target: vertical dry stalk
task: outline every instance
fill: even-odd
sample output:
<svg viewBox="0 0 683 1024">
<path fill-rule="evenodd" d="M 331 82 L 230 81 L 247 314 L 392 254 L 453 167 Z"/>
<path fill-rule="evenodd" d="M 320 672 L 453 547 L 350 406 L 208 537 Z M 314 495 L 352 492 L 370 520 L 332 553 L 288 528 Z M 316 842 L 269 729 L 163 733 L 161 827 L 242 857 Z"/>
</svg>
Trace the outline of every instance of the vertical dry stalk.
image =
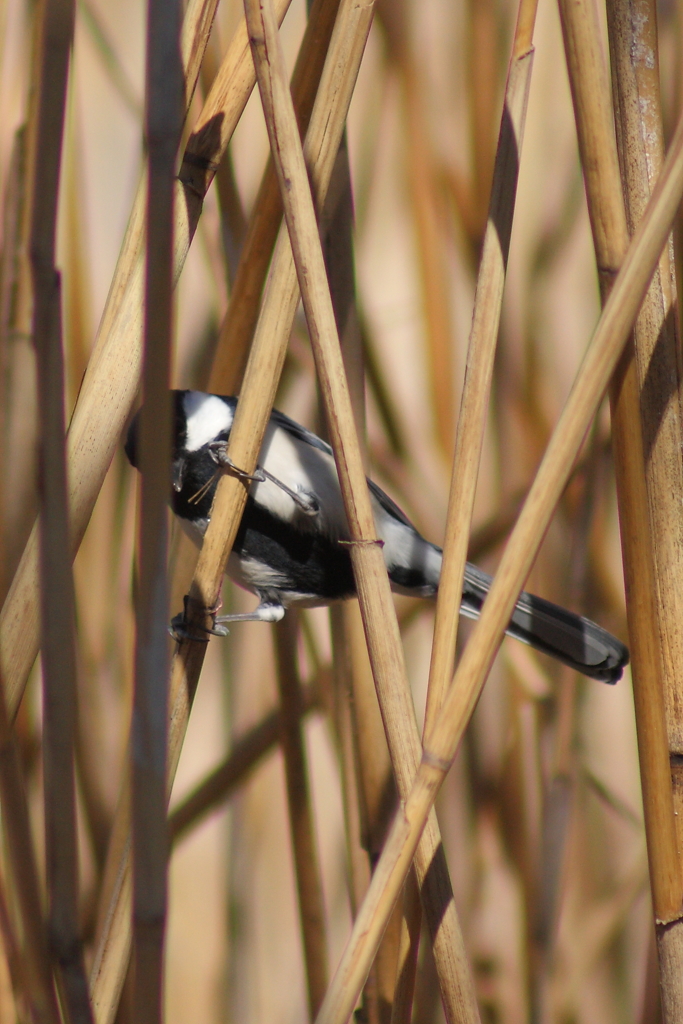
<svg viewBox="0 0 683 1024">
<path fill-rule="evenodd" d="M 180 4 L 149 0 L 147 18 L 146 94 L 146 131 L 148 151 L 143 377 L 144 404 L 141 416 L 140 457 L 142 476 L 140 512 L 140 588 L 136 619 L 135 680 L 130 748 L 132 796 L 133 913 L 134 969 L 132 1003 L 135 1020 L 147 1024 L 163 1019 L 163 962 L 167 904 L 166 758 L 168 639 L 166 631 L 167 589 L 167 503 L 171 449 L 170 363 L 173 322 L 173 212 L 175 159 L 182 121 L 182 68 L 179 48 Z"/>
<path fill-rule="evenodd" d="M 298 675 L 296 649 L 298 631 L 297 615 L 291 613 L 275 627 L 275 633 L 280 699 L 280 741 L 283 754 L 292 842 L 293 846 L 308 989 L 308 1000 L 311 1019 L 316 1016 L 327 986 L 327 947 L 323 895 L 308 780 L 307 762 L 304 743 L 302 713 L 303 707 L 301 686 Z"/>
<path fill-rule="evenodd" d="M 646 453 L 643 442 L 648 436 L 648 423 L 641 420 L 641 388 L 633 343 L 629 343 L 618 369 L 612 391 L 612 420 L 629 628 L 632 652 L 634 697 L 653 904 L 656 921 L 665 925 L 680 917 L 683 894 L 683 876 L 680 870 L 669 764 L 664 701 L 664 669 L 668 663 L 656 638 L 666 639 L 670 610 L 661 609 L 666 596 L 666 577 L 659 591 L 653 516 L 648 506 L 647 479 L 653 480 L 653 469 L 648 469 L 655 452 Z M 607 294 L 628 245 L 628 233 L 613 126 L 608 75 L 599 42 L 599 26 L 593 4 L 560 4 L 590 216 L 603 297 Z M 667 993 L 665 1020 L 676 1020 L 681 1015 L 672 1008 L 683 1005 L 681 962 L 671 935 L 681 927 L 669 928 L 665 941 L 672 955 L 661 957 L 662 985 Z M 660 273 L 656 274 L 639 317 L 641 345 L 652 348 L 651 328 L 662 326 L 655 314 Z M 673 497 L 680 468 L 671 476 L 680 459 L 680 453 L 670 461 L 668 489 Z M 668 418 L 668 432 L 676 428 L 676 415 Z M 647 403 L 648 395 L 643 391 L 642 402 Z M 666 252 L 659 263 L 669 259 Z"/>
<path fill-rule="evenodd" d="M 435 721 L 453 671 L 460 602 L 477 478 L 486 420 L 508 254 L 533 57 L 532 42 L 537 0 L 521 0 L 508 73 L 500 132 L 493 173 L 493 183 L 478 279 L 455 446 L 442 569 L 439 587 L 423 736 L 427 735 Z M 409 920 L 416 914 L 410 903 L 410 890 L 406 891 L 406 913 Z M 410 959 L 401 970 L 410 973 Z M 413 924 L 413 931 L 419 938 L 419 925 Z"/>
<path fill-rule="evenodd" d="M 276 24 L 271 4 L 258 0 L 244 0 L 264 114 L 276 166 L 295 263 L 349 527 L 351 556 L 369 652 L 392 757 L 401 792 L 407 792 L 419 758 L 419 741 L 393 601 L 380 544 L 378 543 L 341 355 L 309 182 L 286 80 Z M 424 889 L 427 917 L 431 928 L 447 1018 L 478 1020 L 478 1011 L 464 950 L 435 816 L 432 817 L 415 866 Z"/>
<path fill-rule="evenodd" d="M 427 744 L 416 780 L 402 811 L 397 816 L 341 962 L 316 1024 L 330 1024 L 346 1020 L 355 1002 L 386 920 L 402 883 L 434 799 L 447 772 L 474 707 L 512 611 L 585 436 L 614 371 L 673 220 L 683 191 L 683 124 L 681 120 L 649 207 L 638 227 L 568 399 L 505 552 L 498 571 Z"/>
<path fill-rule="evenodd" d="M 296 278 L 286 233 L 281 232 L 230 438 L 229 453 L 235 464 L 253 473 L 274 398 L 298 299 Z M 353 0 L 346 0 L 341 8 L 307 137 L 307 155 L 320 204 L 324 201 L 356 77 L 372 17 L 372 6 L 357 6 Z M 104 888 L 106 899 L 101 906 L 99 931 L 91 978 L 92 1000 L 99 1024 L 111 1024 L 125 975 L 130 946 L 129 804 L 125 782 L 112 833 Z M 201 614 L 202 607 L 214 607 L 222 581 L 222 570 L 234 542 L 246 499 L 246 489 L 235 476 L 221 478 L 190 594 L 201 603 L 190 603 L 190 610 L 200 614 L 200 626 L 206 621 Z M 182 644 L 173 660 L 169 692 L 168 787 L 172 785 L 204 656 L 205 643 L 189 642 Z M 215 83 L 203 112 L 208 123 L 223 122 L 237 109 L 229 78 Z M 221 97 L 228 106 L 224 112 L 220 107 Z M 225 145 L 230 135 L 220 136 Z"/>
<path fill-rule="evenodd" d="M 144 226 L 144 186 L 138 190 L 94 348 L 69 429 L 68 445 L 71 551 L 77 550 L 137 391 L 141 358 L 142 278 L 142 242 Z M 10 717 L 14 717 L 38 648 L 37 536 L 35 530 L 26 547 L 0 616 L 0 657 Z M 221 83 L 211 93 L 227 93 L 228 103 L 221 120 L 228 140 L 254 84 L 245 29 L 238 30 L 224 62 Z M 191 0 L 184 21 L 182 48 L 186 77 L 186 103 L 193 90 L 217 0 Z M 196 221 L 188 222 L 188 197 L 181 197 L 176 206 L 176 279 L 182 267 Z M 195 213 L 202 200 L 195 197 L 191 205 Z M 287 0 L 282 0 L 280 10 L 285 9 Z"/>
<path fill-rule="evenodd" d="M 673 253 L 671 243 L 662 256 L 632 334 L 640 395 L 640 417 L 654 567 L 652 595 L 656 597 L 655 612 L 661 662 L 663 666 L 663 688 L 673 784 L 675 815 L 683 809 L 683 779 L 679 764 L 683 746 L 683 692 L 680 681 L 683 664 L 682 599 L 683 573 L 683 527 L 679 510 L 683 496 L 683 375 Z M 623 0 L 611 0 L 607 5 L 618 145 L 628 225 L 631 233 L 641 218 L 663 160 L 664 148 L 659 73 L 656 5 L 646 0 L 637 4 Z M 651 875 L 659 957 L 663 1020 L 679 1020 L 683 1014 L 683 870 L 680 853 L 682 832 L 679 823 L 677 836 L 669 836 L 670 861 L 651 860 Z M 649 793 L 662 818 L 669 815 L 670 792 L 663 765 L 651 761 L 641 766 L 644 796 Z M 649 692 L 637 701 L 643 724 L 638 735 L 651 731 Z M 660 837 L 660 820 L 653 822 L 656 840 L 648 835 L 648 853 Z"/>
<path fill-rule="evenodd" d="M 78 924 L 78 866 L 74 766 L 75 705 L 76 695 L 75 598 L 68 540 L 64 405 L 64 368 L 62 347 L 60 278 L 55 265 L 56 228 L 65 103 L 75 13 L 73 0 L 49 0 L 35 13 L 40 20 L 38 59 L 40 71 L 37 89 L 33 173 L 30 200 L 30 252 L 33 299 L 33 338 L 36 349 L 41 433 L 40 456 L 40 566 L 44 741 L 45 833 L 49 904 L 49 943 L 68 1020 L 86 1024 L 91 1018 Z"/>
</svg>

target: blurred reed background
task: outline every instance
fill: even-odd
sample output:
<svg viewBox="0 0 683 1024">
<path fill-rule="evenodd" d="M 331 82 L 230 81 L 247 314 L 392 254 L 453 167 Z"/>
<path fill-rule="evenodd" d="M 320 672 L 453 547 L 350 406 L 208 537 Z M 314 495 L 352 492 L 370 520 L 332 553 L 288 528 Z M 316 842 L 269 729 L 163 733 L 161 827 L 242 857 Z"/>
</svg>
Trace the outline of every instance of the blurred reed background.
<svg viewBox="0 0 683 1024">
<path fill-rule="evenodd" d="M 319 609 L 300 614 L 276 642 L 271 626 L 236 624 L 227 639 L 210 641 L 173 789 L 164 1011 L 169 1024 L 301 1021 L 320 1003 L 312 977 L 323 988 L 340 958 L 369 868 L 379 849 L 396 800 L 375 706 L 355 692 L 356 726 L 350 727 L 344 668 L 368 677 L 358 619 L 333 617 L 334 657 L 329 612 Z M 436 808 L 483 1022 L 651 1023 L 660 1019 L 656 957 L 630 673 L 614 688 L 591 682 L 505 639 Z M 364 359 L 368 473 L 389 492 L 428 538 L 443 544 L 455 427 L 517 4 L 510 0 L 382 0 L 375 14 L 349 113 L 347 135 L 354 208 L 355 327 Z M 493 572 L 600 314 L 600 295 L 557 6 L 543 0 L 534 31 L 535 54 L 502 314 L 469 550 L 471 559 Z M 143 160 L 145 7 L 141 0 L 78 0 L 66 105 L 56 262 L 62 273 L 66 418 L 74 408 L 122 243 Z M 118 444 L 74 564 L 77 653 L 76 759 L 80 922 L 88 970 L 93 962 L 110 833 L 126 769 L 134 674 L 136 575 L 136 478 Z M 20 0 L 0 4 L 0 177 L 4 195 L 0 308 L 2 395 L 2 600 L 6 595 L 37 513 L 38 408 L 22 186 L 21 138 L 36 74 L 33 26 L 42 6 Z M 176 292 L 172 386 L 207 388 L 239 254 L 267 158 L 269 145 L 257 88 L 253 90 L 207 198 Z M 627 635 L 608 404 L 604 405 L 583 450 L 534 566 L 527 588 L 590 616 L 625 640 Z M 296 713 L 278 722 L 277 703 L 288 687 L 306 710 L 304 768 L 310 789 L 313 875 L 322 879 L 322 916 L 305 968 L 297 884 L 280 735 L 293 763 L 301 759 Z M 0 1022 L 56 1019 L 33 997 L 3 804 L 0 876 Z M 37 662 L 14 725 L 41 887 L 45 888 L 41 685 Z M 275 404 L 299 422 L 324 431 L 305 319 L 298 313 Z M 420 726 L 424 714 L 434 616 L 430 603 L 396 599 L 408 671 Z M 681 8 L 671 0 L 658 7 L 664 124 L 672 131 L 681 105 Z M 239 0 L 221 0 L 187 121 L 189 134 L 243 12 Z M 366 1020 L 391 1021 L 397 947 L 392 924 L 364 994 Z M 420 946 L 412 1019 L 423 1024 L 444 1020 L 431 946 L 425 932 Z M 308 16 L 303 0 L 293 0 L 280 32 L 289 68 L 293 67 Z M 223 602 L 238 611 L 253 608 L 254 598 L 226 584 Z M 191 558 L 172 525 L 170 562 Z M 116 1021 L 133 1020 L 127 981 Z M 97 1020 L 113 1020 L 114 1007 L 97 1007 Z M 175 614 L 190 576 L 170 600 Z M 210 786 L 191 796 L 221 764 Z M 364 783 L 355 795 L 354 764 Z"/>
</svg>

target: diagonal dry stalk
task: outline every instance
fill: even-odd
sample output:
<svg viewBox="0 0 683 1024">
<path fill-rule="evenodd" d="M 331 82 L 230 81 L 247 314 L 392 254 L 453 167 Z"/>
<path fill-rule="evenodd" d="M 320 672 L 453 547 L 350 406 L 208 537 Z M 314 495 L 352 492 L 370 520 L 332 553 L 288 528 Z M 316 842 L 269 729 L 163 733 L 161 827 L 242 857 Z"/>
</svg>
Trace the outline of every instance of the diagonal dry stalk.
<svg viewBox="0 0 683 1024">
<path fill-rule="evenodd" d="M 615 369 L 683 194 L 683 120 L 678 127 L 667 160 L 646 213 L 637 229 L 561 417 L 555 429 L 488 596 L 447 695 L 436 724 L 428 737 L 422 763 L 409 797 L 395 821 L 366 898 L 316 1024 L 342 1024 L 352 1010 L 388 916 L 407 871 L 431 807 L 451 763 L 482 688 L 516 600 L 532 564 L 584 438 Z"/>
<path fill-rule="evenodd" d="M 149 0 L 147 14 L 146 88 L 145 128 L 148 145 L 143 362 L 143 406 L 140 425 L 140 465 L 142 477 L 139 523 L 140 584 L 136 616 L 135 679 L 131 730 L 130 761 L 132 796 L 133 914 L 133 956 L 132 1011 L 136 1022 L 152 1024 L 163 1019 L 164 952 L 167 909 L 167 864 L 168 854 L 166 785 L 168 640 L 165 617 L 168 600 L 168 480 L 171 461 L 171 419 L 170 378 L 173 325 L 173 243 L 175 159 L 182 125 L 183 76 L 179 42 L 182 5 L 161 0 Z"/>
<path fill-rule="evenodd" d="M 428 734 L 436 719 L 453 671 L 460 602 L 477 478 L 486 421 L 508 254 L 533 56 L 532 42 L 537 0 L 521 0 L 506 86 L 502 121 L 494 166 L 491 202 L 484 237 L 456 438 L 441 576 L 439 586 L 423 736 Z M 399 965 L 402 989 L 410 989 L 410 976 L 417 958 L 417 946 L 411 947 L 404 937 L 403 952 L 405 959 Z M 405 913 L 417 943 L 419 939 L 419 908 L 414 906 L 415 892 L 407 887 Z"/>
<path fill-rule="evenodd" d="M 442 705 L 453 671 L 460 602 L 476 486 L 487 413 L 507 262 L 533 57 L 532 42 L 537 0 L 521 0 L 509 69 L 501 125 L 494 169 L 491 199 L 477 284 L 453 464 L 444 547 L 444 557 L 438 593 L 424 732 L 424 738 L 428 735 Z"/>
<path fill-rule="evenodd" d="M 286 80 L 276 24 L 271 6 L 258 0 L 247 0 L 245 7 L 264 113 L 278 177 L 333 450 L 349 525 L 351 556 L 370 658 L 400 792 L 406 794 L 419 759 L 419 743 L 412 699 L 409 691 L 397 621 L 380 543 L 378 542 L 341 354 L 308 178 Z M 433 814 L 416 859 L 417 876 L 423 889 L 427 918 L 431 929 L 447 1018 L 478 1020 L 478 1012 L 435 818 Z"/>
<path fill-rule="evenodd" d="M 136 197 L 96 341 L 69 430 L 68 442 L 71 548 L 77 550 L 137 392 L 141 361 L 144 205 L 144 177 Z M 0 616 L 0 658 L 10 714 L 13 719 L 38 648 L 37 536 L 35 530 L 27 545 Z M 204 123 L 219 120 L 219 146 L 225 147 L 253 87 L 254 77 L 244 23 L 236 32 L 203 112 Z M 185 72 L 186 106 L 193 91 L 217 0 L 191 0 L 184 20 L 181 47 Z M 175 279 L 182 269 L 204 197 L 178 185 L 175 232 Z M 279 0 L 278 12 L 283 17 L 289 0 Z"/>
<path fill-rule="evenodd" d="M 237 392 L 242 379 L 251 341 L 257 321 L 262 292 L 282 218 L 282 204 L 272 160 L 269 156 L 261 182 L 242 249 L 228 308 L 221 327 L 216 355 L 212 369 L 209 391 L 233 395 Z M 292 77 L 291 89 L 301 135 L 305 137 L 310 118 L 340 0 L 313 0 L 306 28 Z"/>
<path fill-rule="evenodd" d="M 230 455 L 237 466 L 254 468 L 270 412 L 298 299 L 298 290 L 286 233 L 281 233 L 245 376 L 245 380 L 230 439 Z M 307 152 L 320 204 L 325 197 L 372 16 L 372 8 L 348 0 L 341 8 L 307 137 Z M 99 1022 L 112 1021 L 124 978 L 130 947 L 129 797 L 125 781 L 111 837 L 91 982 L 93 1005 Z M 222 580 L 222 567 L 234 542 L 247 494 L 237 477 L 227 476 L 220 480 L 210 523 L 195 574 L 192 594 L 202 605 L 189 605 L 192 611 L 215 605 Z M 204 643 L 184 642 L 173 660 L 169 693 L 169 716 L 168 789 L 172 785 L 205 651 Z M 209 120 L 223 116 L 217 106 L 222 94 L 234 111 L 234 99 L 224 83 L 213 88 L 204 111 L 214 102 L 214 112 Z"/>
</svg>

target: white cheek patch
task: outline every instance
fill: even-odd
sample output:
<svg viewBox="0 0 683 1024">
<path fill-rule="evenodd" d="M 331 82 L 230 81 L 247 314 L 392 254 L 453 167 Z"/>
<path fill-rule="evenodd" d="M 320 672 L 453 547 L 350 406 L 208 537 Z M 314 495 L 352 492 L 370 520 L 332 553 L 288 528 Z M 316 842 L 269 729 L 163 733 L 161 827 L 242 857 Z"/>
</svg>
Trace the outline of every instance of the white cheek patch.
<svg viewBox="0 0 683 1024">
<path fill-rule="evenodd" d="M 229 431 L 233 421 L 233 413 L 231 408 L 219 397 L 198 392 L 190 392 L 184 396 L 183 404 L 186 420 L 186 447 L 189 452 L 196 451 L 215 438 L 222 432 Z"/>
</svg>

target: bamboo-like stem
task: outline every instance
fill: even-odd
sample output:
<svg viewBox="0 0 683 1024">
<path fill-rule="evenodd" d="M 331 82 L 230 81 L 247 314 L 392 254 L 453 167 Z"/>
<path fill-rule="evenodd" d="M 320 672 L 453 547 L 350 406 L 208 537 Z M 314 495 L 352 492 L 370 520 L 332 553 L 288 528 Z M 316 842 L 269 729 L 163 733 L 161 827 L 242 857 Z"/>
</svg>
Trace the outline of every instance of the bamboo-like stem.
<svg viewBox="0 0 683 1024">
<path fill-rule="evenodd" d="M 138 388 L 141 359 L 142 290 L 143 286 L 142 242 L 144 231 L 144 178 L 137 192 L 93 352 L 69 429 L 68 442 L 68 476 L 70 484 L 70 525 L 72 554 L 78 548 Z M 13 718 L 38 649 L 37 536 L 35 529 L 26 547 L 0 616 L 0 661 L 6 690 L 9 715 Z M 236 32 L 204 110 L 205 120 L 220 119 L 220 146 L 226 145 L 255 83 L 244 23 Z M 190 0 L 184 21 L 182 40 L 186 105 L 193 91 L 217 0 Z M 175 231 L 175 280 L 183 267 L 203 196 L 184 192 L 179 184 Z M 278 13 L 283 16 L 289 0 L 279 0 Z"/>
<path fill-rule="evenodd" d="M 344 370 L 308 177 L 288 88 L 273 9 L 268 0 L 244 0 L 258 82 L 295 263 L 349 527 L 351 558 L 372 667 L 400 791 L 407 792 L 419 758 L 419 741 L 393 601 L 380 544 L 378 543 Z M 417 861 L 418 878 L 424 889 L 427 916 L 431 928 L 447 1018 L 479 1019 L 444 857 L 437 860 L 439 841 L 435 815 Z M 448 950 L 440 944 L 448 930 Z M 437 886 L 429 885 L 433 876 Z"/>
<path fill-rule="evenodd" d="M 234 792 L 267 754 L 276 748 L 280 734 L 280 712 L 275 708 L 255 726 L 235 741 L 229 754 L 196 788 L 173 809 L 169 816 L 168 825 L 170 842 L 174 845 L 209 813 L 231 797 Z M 315 684 L 301 688 L 300 716 L 302 720 L 313 711 L 320 709 L 319 687 Z"/>
<path fill-rule="evenodd" d="M 639 694 L 634 684 L 643 793 L 646 816 L 651 885 L 659 956 L 663 1020 L 668 1024 L 683 1017 L 683 867 L 680 850 L 683 829 L 675 823 L 683 807 L 683 775 L 679 766 L 683 747 L 683 691 L 680 684 L 683 665 L 682 597 L 683 575 L 683 528 L 678 510 L 683 499 L 683 369 L 672 245 L 664 250 L 634 328 L 634 410 L 639 391 L 645 486 L 654 568 L 652 577 L 653 633 L 658 640 L 661 676 L 657 694 L 649 687 Z M 623 0 L 610 0 L 607 6 L 617 137 L 628 225 L 631 232 L 642 216 L 662 164 L 664 148 L 659 73 L 656 5 L 647 0 L 637 6 Z M 666 762 L 668 744 L 671 764 Z"/>
<path fill-rule="evenodd" d="M 679 685 L 683 668 L 683 635 L 680 631 L 683 613 L 683 556 L 683 524 L 677 512 L 683 492 L 683 462 L 680 455 L 683 438 L 683 364 L 676 311 L 677 299 L 671 246 L 665 249 L 634 329 L 634 343 L 641 393 L 641 415 L 646 464 L 646 476 L 656 572 L 657 611 L 664 668 L 664 685 L 670 744 L 673 754 L 683 753 L 683 699 Z M 635 10 L 633 3 L 609 0 L 607 8 L 617 135 L 628 227 L 631 234 L 642 216 L 663 163 L 664 151 L 659 75 L 656 6 L 647 0 Z"/>
<path fill-rule="evenodd" d="M 434 800 L 454 756 L 495 655 L 516 600 L 536 554 L 591 421 L 595 415 L 619 359 L 683 193 L 683 120 L 678 127 L 667 160 L 646 213 L 637 229 L 561 417 L 555 429 L 488 596 L 445 699 L 438 719 L 428 738 L 417 778 L 402 811 L 398 814 L 340 964 L 316 1024 L 346 1021 L 353 1007 L 389 913 L 399 891 Z"/>
<path fill-rule="evenodd" d="M 242 250 L 228 309 L 220 330 L 217 352 L 211 375 L 210 388 L 212 392 L 234 394 L 242 378 L 250 344 L 257 321 L 262 292 L 282 218 L 282 205 L 273 163 L 269 157 L 256 199 Z M 291 88 L 302 138 L 306 133 L 339 5 L 339 0 L 313 0 L 306 29 L 292 77 Z"/>
<path fill-rule="evenodd" d="M 230 457 L 242 468 L 255 467 L 274 397 L 299 296 L 286 233 L 281 232 L 230 438 Z M 372 17 L 372 6 L 357 6 L 353 0 L 346 0 L 340 10 L 307 137 L 307 153 L 319 203 L 323 204 Z M 111 1024 L 123 982 L 130 946 L 129 804 L 125 780 L 110 844 L 94 961 L 91 976 L 92 998 L 98 1024 Z M 190 613 L 199 613 L 199 624 L 204 625 L 201 607 L 214 607 L 222 580 L 222 568 L 234 542 L 246 499 L 246 490 L 235 476 L 224 476 L 220 481 L 190 594 L 202 604 L 190 603 Z M 189 642 L 182 644 L 173 660 L 169 692 L 168 787 L 172 785 L 205 652 L 205 643 Z M 226 82 L 215 84 L 204 108 L 207 115 L 213 102 L 215 110 L 207 122 L 228 117 L 218 109 L 218 98 L 226 92 Z M 227 89 L 228 112 L 234 111 L 234 100 Z"/>
<path fill-rule="evenodd" d="M 146 98 L 145 124 L 148 147 L 143 376 L 143 403 L 140 437 L 141 498 L 139 520 L 140 590 L 136 614 L 135 679 L 130 749 L 132 797 L 133 917 L 133 964 L 132 1013 L 141 1024 L 155 1024 L 163 1018 L 163 963 L 167 908 L 167 811 L 166 784 L 168 639 L 167 634 L 168 581 L 167 566 L 168 524 L 167 504 L 171 447 L 170 367 L 173 324 L 173 212 L 175 159 L 182 121 L 182 69 L 179 48 L 181 6 L 161 0 L 149 0 L 147 14 Z"/>
<path fill-rule="evenodd" d="M 325 919 L 322 886 L 309 790 L 307 762 L 304 745 L 302 713 L 303 704 L 300 680 L 298 676 L 296 650 L 298 632 L 296 614 L 290 613 L 275 629 L 275 633 L 280 701 L 280 742 L 283 754 L 290 824 L 296 874 L 308 991 L 309 1012 L 313 1020 L 321 1004 L 327 985 L 327 952 Z"/>
<path fill-rule="evenodd" d="M 61 282 L 55 263 L 57 214 L 67 82 L 75 12 L 73 0 L 50 0 L 35 14 L 42 19 L 38 56 L 40 72 L 36 101 L 35 141 L 30 209 L 31 230 L 29 238 L 33 299 L 33 336 L 37 357 L 41 444 L 39 461 L 40 507 L 40 574 L 44 736 L 43 753 L 45 788 L 45 837 L 49 900 L 49 944 L 66 1015 L 73 1024 L 85 1024 L 92 1020 L 78 923 L 78 868 L 74 765 L 75 704 L 76 695 L 75 598 L 68 540 L 64 405 L 64 369 L 61 322 Z"/>
<path fill-rule="evenodd" d="M 533 57 L 532 39 L 537 0 L 521 0 L 509 68 L 502 119 L 495 162 L 490 208 L 486 227 L 476 292 L 452 471 L 442 570 L 437 602 L 424 731 L 424 737 L 428 734 L 442 705 L 453 671 L 459 611 L 476 485 L 484 434 L 501 309 Z"/>
</svg>

